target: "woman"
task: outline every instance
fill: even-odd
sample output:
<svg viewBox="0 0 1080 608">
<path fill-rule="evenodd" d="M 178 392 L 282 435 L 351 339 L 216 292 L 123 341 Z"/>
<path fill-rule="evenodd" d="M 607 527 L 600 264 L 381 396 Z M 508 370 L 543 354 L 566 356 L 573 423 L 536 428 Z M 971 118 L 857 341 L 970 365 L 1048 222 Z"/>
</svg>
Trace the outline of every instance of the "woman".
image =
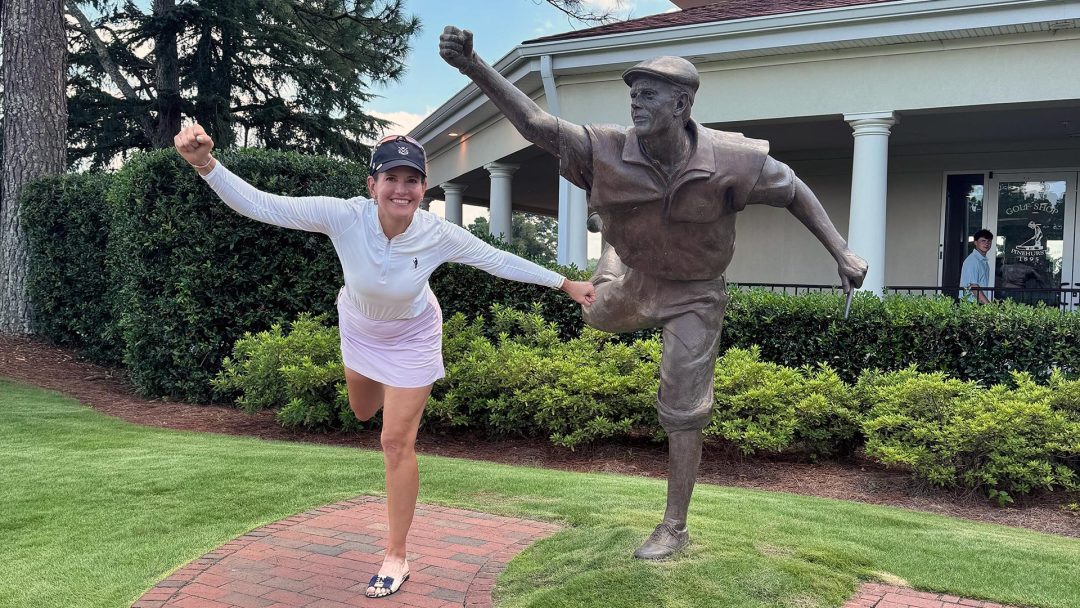
<svg viewBox="0 0 1080 608">
<path fill-rule="evenodd" d="M 405 541 L 412 522 L 418 490 L 415 440 L 422 412 L 434 382 L 444 376 L 441 348 L 442 322 L 440 307 L 427 282 L 432 272 L 443 262 L 467 263 L 500 277 L 559 288 L 585 307 L 592 303 L 596 295 L 591 282 L 570 281 L 554 272 L 486 244 L 461 228 L 418 208 L 427 189 L 425 152 L 416 140 L 403 136 L 384 137 L 373 150 L 367 186 L 372 198 L 284 197 L 261 192 L 227 170 L 212 157 L 213 141 L 197 123 L 182 130 L 173 140 L 177 151 L 192 165 L 226 204 L 244 216 L 279 226 L 323 233 L 331 237 L 346 279 L 337 301 L 342 351 L 350 405 L 359 420 L 367 420 L 383 408 L 382 444 L 386 476 L 389 541 L 382 567 L 371 579 L 366 595 L 381 598 L 396 592 L 409 575 Z"/>
</svg>

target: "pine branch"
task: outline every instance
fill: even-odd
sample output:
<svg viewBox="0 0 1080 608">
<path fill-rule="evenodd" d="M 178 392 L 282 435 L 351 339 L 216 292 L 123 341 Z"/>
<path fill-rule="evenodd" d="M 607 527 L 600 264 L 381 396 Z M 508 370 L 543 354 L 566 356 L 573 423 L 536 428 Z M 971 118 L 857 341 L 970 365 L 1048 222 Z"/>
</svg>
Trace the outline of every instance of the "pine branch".
<svg viewBox="0 0 1080 608">
<path fill-rule="evenodd" d="M 90 42 L 96 52 L 102 67 L 126 99 L 135 102 L 141 101 L 139 96 L 124 76 L 117 65 L 112 59 L 105 44 L 98 35 L 90 21 L 79 7 L 76 0 L 66 0 L 65 4 L 69 14 L 75 18 L 78 24 L 78 30 L 84 34 Z M 150 138 L 153 132 L 153 126 L 149 116 L 143 115 L 138 118 L 138 123 L 145 137 Z M 144 90 L 146 82 L 142 83 Z M 152 96 L 152 91 L 146 91 Z"/>
<path fill-rule="evenodd" d="M 125 97 L 131 100 L 138 100 L 138 96 L 121 72 L 117 64 L 113 61 L 105 44 L 97 34 L 91 22 L 82 11 L 75 0 L 67 0 L 65 4 L 69 14 L 73 16 L 78 23 L 78 29 L 90 42 L 96 52 L 102 67 Z"/>
<path fill-rule="evenodd" d="M 586 3 L 581 0 L 543 0 L 569 17 L 585 23 L 604 24 L 613 22 L 619 19 L 613 10 L 603 11 L 596 11 L 586 8 Z M 540 0 L 534 0 L 535 3 Z"/>
</svg>

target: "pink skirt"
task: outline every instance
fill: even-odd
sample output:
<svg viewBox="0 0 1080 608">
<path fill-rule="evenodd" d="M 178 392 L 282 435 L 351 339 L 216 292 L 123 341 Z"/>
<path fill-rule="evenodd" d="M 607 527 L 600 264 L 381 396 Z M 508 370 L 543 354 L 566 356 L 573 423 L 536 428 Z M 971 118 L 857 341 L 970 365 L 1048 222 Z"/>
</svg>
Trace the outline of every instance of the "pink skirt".
<svg viewBox="0 0 1080 608">
<path fill-rule="evenodd" d="M 366 317 L 351 304 L 343 288 L 337 298 L 341 350 L 345 367 L 382 384 L 400 388 L 416 388 L 430 385 L 445 375 L 442 353 L 442 311 L 433 293 L 429 295 L 429 304 L 421 314 L 414 318 L 397 320 L 377 320 Z"/>
</svg>

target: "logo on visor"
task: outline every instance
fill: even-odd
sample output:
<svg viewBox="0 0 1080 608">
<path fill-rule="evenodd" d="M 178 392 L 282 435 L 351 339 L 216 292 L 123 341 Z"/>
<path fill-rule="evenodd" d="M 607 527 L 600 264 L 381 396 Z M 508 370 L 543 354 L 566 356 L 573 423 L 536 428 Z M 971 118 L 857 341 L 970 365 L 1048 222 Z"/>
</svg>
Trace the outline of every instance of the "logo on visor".
<svg viewBox="0 0 1080 608">
<path fill-rule="evenodd" d="M 407 155 L 410 153 L 409 152 L 408 148 L 404 146 L 401 146 L 397 148 L 398 153 L 402 155 Z"/>
</svg>

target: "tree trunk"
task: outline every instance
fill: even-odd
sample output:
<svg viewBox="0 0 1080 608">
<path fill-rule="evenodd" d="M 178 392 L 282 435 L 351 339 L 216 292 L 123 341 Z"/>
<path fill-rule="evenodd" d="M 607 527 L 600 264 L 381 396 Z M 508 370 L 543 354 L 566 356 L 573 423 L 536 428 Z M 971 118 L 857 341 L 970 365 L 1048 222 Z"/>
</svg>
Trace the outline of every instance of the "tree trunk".
<svg viewBox="0 0 1080 608">
<path fill-rule="evenodd" d="M 155 78 L 156 98 L 155 102 L 157 117 L 152 143 L 154 148 L 167 148 L 173 146 L 173 137 L 179 132 L 181 125 L 181 100 L 179 83 L 178 38 L 176 23 L 170 14 L 175 6 L 175 0 L 153 0 L 153 15 L 157 22 L 155 32 Z"/>
<path fill-rule="evenodd" d="M 27 253 L 25 238 L 19 220 L 19 195 L 27 182 L 43 175 L 62 173 L 65 168 L 67 114 L 65 92 L 65 72 L 66 40 L 62 0 L 4 0 L 2 14 L 4 63 L 2 67 L 5 98 L 2 184 L 0 188 L 0 334 L 26 335 L 30 328 L 30 307 L 26 291 Z"/>
</svg>

